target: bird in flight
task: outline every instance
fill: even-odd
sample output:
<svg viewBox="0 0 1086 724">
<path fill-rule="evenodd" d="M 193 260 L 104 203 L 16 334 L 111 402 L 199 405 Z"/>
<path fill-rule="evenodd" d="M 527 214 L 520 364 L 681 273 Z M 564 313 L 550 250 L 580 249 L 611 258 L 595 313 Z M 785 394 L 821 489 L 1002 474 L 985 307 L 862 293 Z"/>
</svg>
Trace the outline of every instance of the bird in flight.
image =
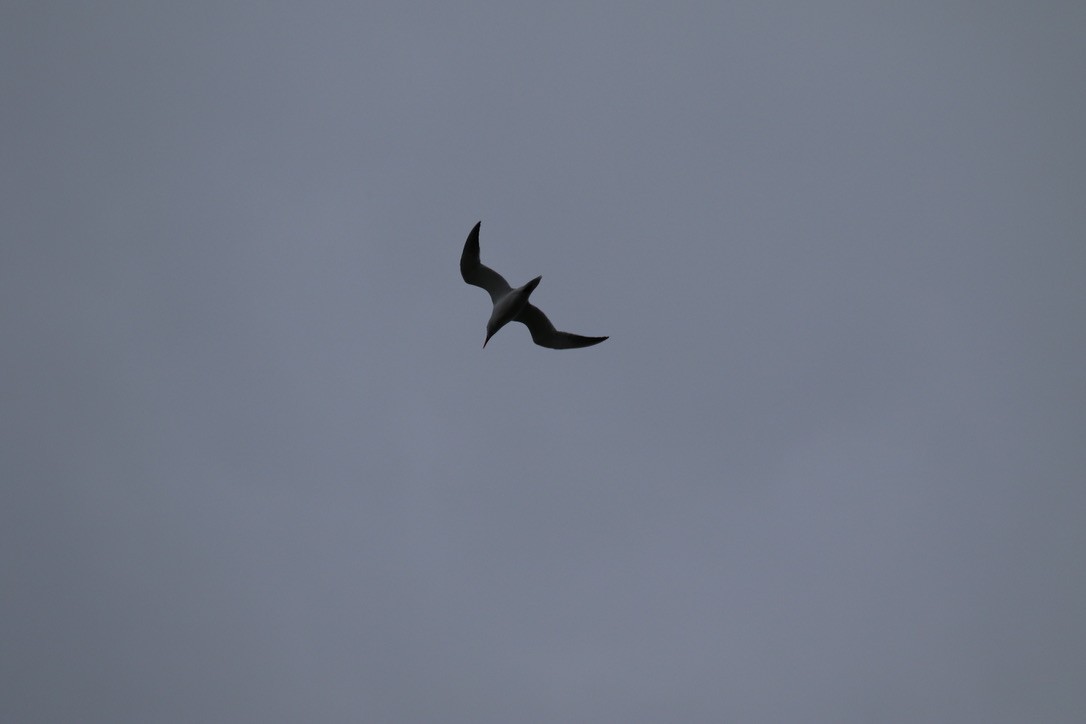
<svg viewBox="0 0 1086 724">
<path fill-rule="evenodd" d="M 493 305 L 493 310 L 486 327 L 487 333 L 483 348 L 496 332 L 512 320 L 527 325 L 535 344 L 552 349 L 563 349 L 587 347 L 600 343 L 609 337 L 588 337 L 556 330 L 544 313 L 529 302 L 529 296 L 542 279 L 540 275 L 514 290 L 499 273 L 480 263 L 479 240 L 481 221 L 476 224 L 467 237 L 460 263 L 462 277 L 466 283 L 485 289 L 490 295 Z"/>
</svg>

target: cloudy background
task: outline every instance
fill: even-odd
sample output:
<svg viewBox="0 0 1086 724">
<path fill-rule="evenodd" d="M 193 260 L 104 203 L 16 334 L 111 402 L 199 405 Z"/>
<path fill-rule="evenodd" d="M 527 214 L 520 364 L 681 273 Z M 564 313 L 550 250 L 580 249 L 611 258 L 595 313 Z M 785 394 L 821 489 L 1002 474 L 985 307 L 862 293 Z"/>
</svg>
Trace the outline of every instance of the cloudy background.
<svg viewBox="0 0 1086 724">
<path fill-rule="evenodd" d="M 1076 722 L 1086 713 L 1086 95 L 1086 6 L 1076 2 L 767 2 L 726 3 L 236 3 L 6 2 L 0 16 L 0 719 L 7 722 L 799 722 Z M 592 349 L 557 352 L 535 347 L 522 325 L 507 327 L 482 351 L 489 298 L 458 277 L 464 236 L 482 218 L 482 258 L 517 284 L 542 273 L 534 299 L 562 329 L 612 338 Z"/>
</svg>

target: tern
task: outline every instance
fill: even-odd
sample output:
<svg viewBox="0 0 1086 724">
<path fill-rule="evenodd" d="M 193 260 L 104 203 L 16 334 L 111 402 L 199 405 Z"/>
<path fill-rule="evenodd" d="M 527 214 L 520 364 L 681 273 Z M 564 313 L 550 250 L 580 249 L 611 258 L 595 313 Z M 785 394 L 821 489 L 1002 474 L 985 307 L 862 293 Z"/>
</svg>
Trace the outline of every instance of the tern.
<svg viewBox="0 0 1086 724">
<path fill-rule="evenodd" d="M 462 277 L 466 283 L 482 288 L 488 292 L 493 304 L 493 310 L 486 327 L 487 332 L 483 347 L 496 332 L 511 321 L 521 322 L 527 326 L 535 343 L 540 346 L 553 349 L 563 349 L 587 347 L 600 343 L 609 337 L 588 337 L 556 330 L 544 313 L 529 302 L 529 297 L 541 280 L 539 275 L 520 287 L 513 289 L 500 274 L 481 263 L 479 241 L 481 221 L 476 224 L 467 237 L 460 263 Z"/>
</svg>

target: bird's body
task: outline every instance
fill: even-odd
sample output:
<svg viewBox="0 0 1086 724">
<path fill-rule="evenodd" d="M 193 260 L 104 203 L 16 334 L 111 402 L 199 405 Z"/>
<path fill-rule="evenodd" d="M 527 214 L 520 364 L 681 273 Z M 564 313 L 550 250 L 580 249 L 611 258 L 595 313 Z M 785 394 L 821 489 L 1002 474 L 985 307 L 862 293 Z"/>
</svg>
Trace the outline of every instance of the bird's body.
<svg viewBox="0 0 1086 724">
<path fill-rule="evenodd" d="M 480 221 L 470 232 L 465 244 L 460 263 L 462 276 L 466 283 L 485 289 L 490 295 L 493 305 L 492 313 L 487 325 L 487 334 L 484 346 L 496 332 L 511 321 L 521 322 L 528 327 L 534 342 L 538 345 L 554 349 L 580 348 L 598 344 L 609 337 L 589 337 L 557 331 L 544 314 L 529 302 L 529 297 L 541 280 L 539 276 L 520 287 L 513 289 L 501 275 L 481 263 L 479 245 Z"/>
<path fill-rule="evenodd" d="M 521 314 L 528 302 L 530 294 L 540 282 L 541 277 L 537 277 L 521 287 L 511 290 L 494 302 L 491 316 L 487 323 L 488 335 L 487 339 L 495 333 L 506 324 L 516 319 Z"/>
</svg>

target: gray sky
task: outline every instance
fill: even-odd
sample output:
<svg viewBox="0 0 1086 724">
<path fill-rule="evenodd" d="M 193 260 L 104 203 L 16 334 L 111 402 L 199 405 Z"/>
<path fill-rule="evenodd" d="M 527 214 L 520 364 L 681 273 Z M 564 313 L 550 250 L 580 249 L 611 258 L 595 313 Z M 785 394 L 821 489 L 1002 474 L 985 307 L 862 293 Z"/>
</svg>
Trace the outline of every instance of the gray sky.
<svg viewBox="0 0 1086 724">
<path fill-rule="evenodd" d="M 1073 722 L 1086 715 L 1086 284 L 1085 6 L 1080 2 L 880 3 L 472 3 L 6 3 L 0 24 L 0 333 L 0 720 L 15 722 L 416 722 Z M 487 294 L 461 282 L 457 263 L 467 231 L 482 218 L 482 258 L 517 284 L 543 274 L 533 298 L 563 330 L 612 338 L 592 349 L 557 352 L 535 347 L 521 324 L 502 330 L 484 351 Z"/>
</svg>

